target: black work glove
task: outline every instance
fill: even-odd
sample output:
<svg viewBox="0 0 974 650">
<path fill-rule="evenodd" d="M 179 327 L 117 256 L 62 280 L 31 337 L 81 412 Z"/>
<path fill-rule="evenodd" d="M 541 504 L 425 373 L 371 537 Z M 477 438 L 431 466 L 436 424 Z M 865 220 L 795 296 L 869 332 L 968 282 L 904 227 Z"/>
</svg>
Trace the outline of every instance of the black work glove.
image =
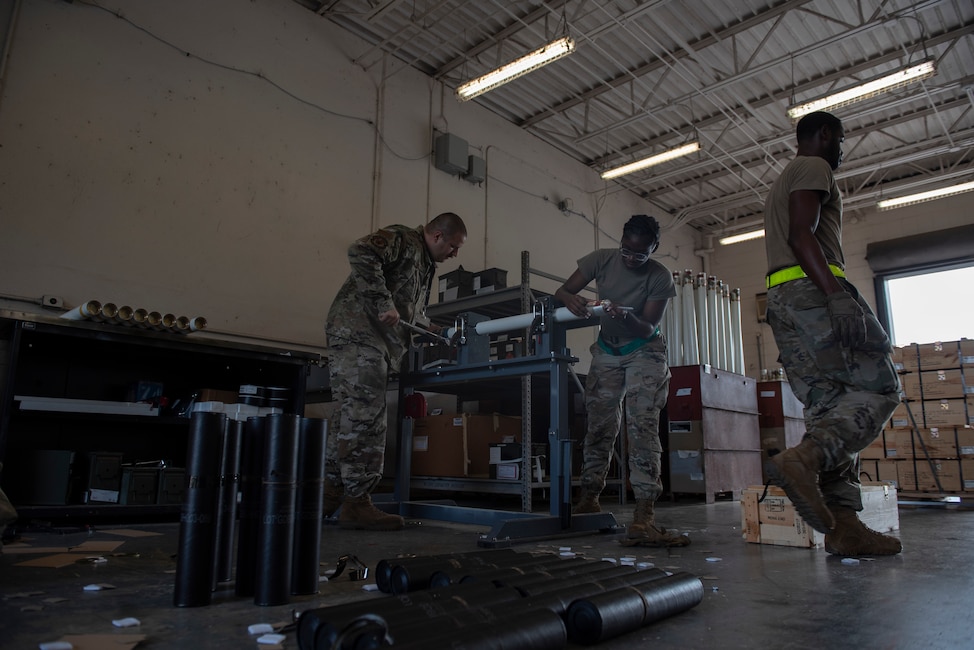
<svg viewBox="0 0 974 650">
<path fill-rule="evenodd" d="M 827 306 L 835 336 L 842 345 L 847 348 L 858 348 L 865 342 L 867 337 L 864 311 L 857 301 L 848 293 L 844 291 L 840 291 L 827 295 Z"/>
</svg>

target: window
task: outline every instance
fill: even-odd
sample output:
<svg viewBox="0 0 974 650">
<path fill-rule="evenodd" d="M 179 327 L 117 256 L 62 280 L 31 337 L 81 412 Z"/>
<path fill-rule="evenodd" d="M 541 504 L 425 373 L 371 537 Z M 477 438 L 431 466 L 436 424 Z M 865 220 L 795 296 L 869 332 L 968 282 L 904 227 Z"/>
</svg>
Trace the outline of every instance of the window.
<svg viewBox="0 0 974 650">
<path fill-rule="evenodd" d="M 885 277 L 884 284 L 891 339 L 896 347 L 912 343 L 926 343 L 938 341 L 951 341 L 963 338 L 974 338 L 974 319 L 971 302 L 974 295 L 974 264 L 963 267 Z"/>
</svg>

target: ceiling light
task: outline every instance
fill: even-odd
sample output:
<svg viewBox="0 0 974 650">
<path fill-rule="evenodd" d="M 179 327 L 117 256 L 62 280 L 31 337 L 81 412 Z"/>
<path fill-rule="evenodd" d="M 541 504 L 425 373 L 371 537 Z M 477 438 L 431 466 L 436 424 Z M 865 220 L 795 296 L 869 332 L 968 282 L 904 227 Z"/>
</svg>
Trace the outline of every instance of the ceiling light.
<svg viewBox="0 0 974 650">
<path fill-rule="evenodd" d="M 909 83 L 927 78 L 935 74 L 935 65 L 933 61 L 926 61 L 916 65 L 902 69 L 894 73 L 877 78 L 850 88 L 788 109 L 788 116 L 793 120 L 797 120 L 807 114 L 847 105 L 905 85 Z"/>
<path fill-rule="evenodd" d="M 545 45 L 538 49 L 477 78 L 461 84 L 456 90 L 456 94 L 459 100 L 463 101 L 468 100 L 487 92 L 514 79 L 546 65 L 573 52 L 575 48 L 574 40 L 570 37 L 566 36 Z"/>
<path fill-rule="evenodd" d="M 726 245 L 738 243 L 755 239 L 762 238 L 765 236 L 765 229 L 760 229 L 758 230 L 752 231 L 725 237 L 718 240 L 721 245 Z"/>
<path fill-rule="evenodd" d="M 700 148 L 699 142 L 695 141 L 676 148 L 668 150 L 659 154 L 605 171 L 601 174 L 601 178 L 607 180 L 612 179 L 669 161 L 676 158 L 698 151 Z"/>
<path fill-rule="evenodd" d="M 891 199 L 882 200 L 877 203 L 877 208 L 883 210 L 901 207 L 974 190 L 974 181 L 947 187 Z"/>
</svg>

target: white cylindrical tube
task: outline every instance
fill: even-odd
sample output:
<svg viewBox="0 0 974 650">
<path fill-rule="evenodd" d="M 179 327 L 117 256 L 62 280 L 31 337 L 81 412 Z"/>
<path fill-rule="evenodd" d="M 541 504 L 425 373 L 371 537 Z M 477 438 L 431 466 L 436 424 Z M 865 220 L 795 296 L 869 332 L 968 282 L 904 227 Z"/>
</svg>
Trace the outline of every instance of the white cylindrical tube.
<svg viewBox="0 0 974 650">
<path fill-rule="evenodd" d="M 715 367 L 719 367 L 719 313 L 718 308 L 719 302 L 716 276 L 709 276 L 707 283 L 708 335 L 709 333 L 709 353 L 710 363 Z"/>
<path fill-rule="evenodd" d="M 190 331 L 199 331 L 205 329 L 207 325 L 207 321 L 204 317 L 198 316 L 190 319 L 189 323 L 189 327 Z"/>
<path fill-rule="evenodd" d="M 60 318 L 72 320 L 81 320 L 95 317 L 100 314 L 101 306 L 101 302 L 94 300 L 88 300 L 73 309 L 62 314 Z"/>
<path fill-rule="evenodd" d="M 682 278 L 680 272 L 677 271 L 672 273 L 675 287 L 676 294 L 671 300 L 671 306 L 673 313 L 673 328 L 670 334 L 671 338 L 666 342 L 673 348 L 673 359 L 676 366 L 684 365 L 683 340 L 682 287 Z"/>
<path fill-rule="evenodd" d="M 189 327 L 190 319 L 185 316 L 180 316 L 175 318 L 173 329 L 181 333 L 189 332 Z"/>
<path fill-rule="evenodd" d="M 723 350 L 722 357 L 723 365 L 720 367 L 726 370 L 731 370 L 733 353 L 730 327 L 729 286 L 721 281 L 722 336 Z"/>
<path fill-rule="evenodd" d="M 709 341 L 706 283 L 706 273 L 697 274 L 694 288 L 695 302 L 695 308 L 697 320 L 698 342 L 698 348 L 701 364 L 710 364 Z"/>
<path fill-rule="evenodd" d="M 673 314 L 673 304 L 668 304 L 662 321 L 660 325 L 661 332 L 667 342 L 667 352 L 666 357 L 668 366 L 676 366 L 677 364 L 675 360 L 673 347 L 670 342 L 675 320 Z"/>
<path fill-rule="evenodd" d="M 685 270 L 683 275 L 682 298 L 682 305 L 683 321 L 682 336 L 684 352 L 684 365 L 696 365 L 700 364 L 697 342 L 697 325 L 693 289 L 693 271 Z"/>
<path fill-rule="evenodd" d="M 716 296 L 716 300 L 718 331 L 717 341 L 718 345 L 718 361 L 716 365 L 720 369 L 727 369 L 727 354 L 726 323 L 724 307 L 724 286 L 723 281 L 718 279 L 715 287 Z"/>
<path fill-rule="evenodd" d="M 474 331 L 480 335 L 487 335 L 529 328 L 533 324 L 536 317 L 534 313 L 530 313 L 483 321 L 473 325 Z M 586 319 L 573 314 L 566 306 L 555 309 L 549 317 L 556 322 L 564 322 Z M 604 312 L 604 308 L 600 305 L 589 306 L 591 316 L 601 316 Z M 449 340 L 456 334 L 456 327 L 451 327 L 443 330 L 442 335 Z M 592 325 L 597 325 L 599 321 L 593 320 Z"/>
<path fill-rule="evenodd" d="M 741 309 L 741 292 L 740 288 L 735 288 L 731 293 L 731 299 L 730 303 L 731 313 L 731 326 L 735 352 L 734 367 L 734 371 L 739 374 L 745 374 L 745 367 L 743 349 L 742 322 Z"/>
</svg>

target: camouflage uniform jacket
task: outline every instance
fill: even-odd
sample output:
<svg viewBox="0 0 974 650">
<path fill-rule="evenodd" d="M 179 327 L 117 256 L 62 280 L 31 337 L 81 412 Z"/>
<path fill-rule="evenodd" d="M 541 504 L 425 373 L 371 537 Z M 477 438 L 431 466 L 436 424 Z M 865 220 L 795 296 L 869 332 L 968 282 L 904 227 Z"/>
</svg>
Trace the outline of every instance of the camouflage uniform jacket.
<svg viewBox="0 0 974 650">
<path fill-rule="evenodd" d="M 426 246 L 423 225 L 415 228 L 399 225 L 390 225 L 356 241 L 347 249 L 351 272 L 332 303 L 326 322 L 326 332 L 330 344 L 343 343 L 363 344 L 387 352 L 392 362 L 398 362 L 408 348 L 410 337 L 404 327 L 385 327 L 377 319 L 377 315 L 395 308 L 405 322 L 412 323 L 422 314 L 429 299 L 429 291 L 436 266 Z"/>
</svg>

